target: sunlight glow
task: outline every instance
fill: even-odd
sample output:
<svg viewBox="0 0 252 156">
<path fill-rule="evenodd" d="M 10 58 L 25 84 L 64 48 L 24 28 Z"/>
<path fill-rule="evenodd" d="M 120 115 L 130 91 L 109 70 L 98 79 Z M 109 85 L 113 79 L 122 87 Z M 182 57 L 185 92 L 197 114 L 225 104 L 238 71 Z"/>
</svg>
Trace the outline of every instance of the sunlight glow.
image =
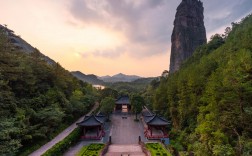
<svg viewBox="0 0 252 156">
<path fill-rule="evenodd" d="M 82 29 L 76 29 L 72 31 L 73 35 L 69 37 L 68 42 L 68 43 L 76 45 L 77 47 L 96 48 L 102 48 L 113 47 L 119 45 L 121 45 L 123 41 L 123 36 L 118 33 L 114 32 L 94 26 L 90 26 Z"/>
</svg>

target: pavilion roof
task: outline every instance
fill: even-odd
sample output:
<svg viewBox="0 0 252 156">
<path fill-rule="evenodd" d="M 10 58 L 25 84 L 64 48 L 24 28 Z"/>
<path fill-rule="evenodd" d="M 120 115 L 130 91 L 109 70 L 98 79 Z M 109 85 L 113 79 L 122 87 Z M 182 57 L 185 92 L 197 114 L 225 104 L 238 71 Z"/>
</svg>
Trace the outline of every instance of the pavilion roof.
<svg viewBox="0 0 252 156">
<path fill-rule="evenodd" d="M 157 115 L 147 115 L 143 117 L 145 118 L 144 119 L 146 123 L 146 124 L 154 126 L 166 126 L 170 124 L 170 122 L 165 119 L 164 118 Z"/>
<path fill-rule="evenodd" d="M 89 116 L 85 116 L 82 122 L 77 123 L 77 125 L 82 126 L 87 126 L 85 127 L 94 126 L 99 126 L 103 124 L 104 124 L 104 123 L 106 119 L 106 117 L 102 115 L 93 115 Z"/>
<path fill-rule="evenodd" d="M 142 110 L 142 115 L 145 116 L 153 116 L 154 114 L 152 112 L 145 108 L 145 109 Z"/>
<path fill-rule="evenodd" d="M 125 104 L 130 104 L 129 96 L 122 96 L 116 100 L 115 104 L 120 104 L 118 105 Z"/>
</svg>

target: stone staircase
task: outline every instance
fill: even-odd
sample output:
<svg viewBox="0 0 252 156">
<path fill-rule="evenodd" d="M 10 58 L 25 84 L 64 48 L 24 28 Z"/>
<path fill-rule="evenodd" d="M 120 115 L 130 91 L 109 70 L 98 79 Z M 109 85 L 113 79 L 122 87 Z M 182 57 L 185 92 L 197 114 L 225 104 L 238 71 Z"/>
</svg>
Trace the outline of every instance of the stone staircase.
<svg viewBox="0 0 252 156">
<path fill-rule="evenodd" d="M 108 151 L 105 155 L 106 156 L 145 156 L 144 152 L 142 151 L 141 146 L 137 144 L 125 145 L 119 145 L 117 144 L 113 145 L 113 144 L 109 146 Z"/>
</svg>

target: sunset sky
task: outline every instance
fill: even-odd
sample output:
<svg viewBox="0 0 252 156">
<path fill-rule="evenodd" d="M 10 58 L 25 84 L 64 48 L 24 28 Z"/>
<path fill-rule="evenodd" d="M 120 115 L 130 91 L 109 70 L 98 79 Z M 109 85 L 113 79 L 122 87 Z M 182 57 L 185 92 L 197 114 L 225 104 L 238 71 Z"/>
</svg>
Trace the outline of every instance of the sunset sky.
<svg viewBox="0 0 252 156">
<path fill-rule="evenodd" d="M 99 76 L 110 75 L 116 74 L 120 72 L 131 75 L 150 76 L 157 76 L 161 75 L 162 71 L 169 68 L 171 41 L 171 37 L 176 10 L 181 0 L 0 0 L 0 24 L 5 24 L 17 34 L 32 45 L 40 50 L 44 54 L 58 62 L 65 68 L 70 71 L 74 71 L 78 70 L 86 74 L 95 74 Z M 252 4 L 251 0 L 202 0 L 205 10 L 204 17 L 205 25 L 207 33 L 207 38 L 216 33 L 223 33 L 225 28 L 233 21 L 237 21 L 252 12 Z"/>
</svg>

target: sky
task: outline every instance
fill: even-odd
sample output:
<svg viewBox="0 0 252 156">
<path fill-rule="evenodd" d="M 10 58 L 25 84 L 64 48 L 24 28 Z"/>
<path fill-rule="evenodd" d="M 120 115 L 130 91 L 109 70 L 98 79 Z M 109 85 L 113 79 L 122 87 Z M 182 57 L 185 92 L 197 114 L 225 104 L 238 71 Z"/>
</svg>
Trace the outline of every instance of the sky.
<svg viewBox="0 0 252 156">
<path fill-rule="evenodd" d="M 130 75 L 137 75 L 145 77 L 158 76 L 165 70 L 169 69 L 171 43 L 171 37 L 176 10 L 181 0 L 0 0 L 0 24 L 6 24 L 8 28 L 13 30 L 15 34 L 20 36 L 43 53 L 61 64 L 65 68 L 70 71 L 80 71 L 86 74 L 94 74 L 99 76 L 110 75 L 114 75 L 118 73 L 122 73 Z M 214 33 L 223 33 L 226 27 L 230 26 L 231 22 L 238 21 L 252 12 L 252 5 L 251 0 L 202 0 L 204 7 L 204 19 L 208 40 Z"/>
</svg>

